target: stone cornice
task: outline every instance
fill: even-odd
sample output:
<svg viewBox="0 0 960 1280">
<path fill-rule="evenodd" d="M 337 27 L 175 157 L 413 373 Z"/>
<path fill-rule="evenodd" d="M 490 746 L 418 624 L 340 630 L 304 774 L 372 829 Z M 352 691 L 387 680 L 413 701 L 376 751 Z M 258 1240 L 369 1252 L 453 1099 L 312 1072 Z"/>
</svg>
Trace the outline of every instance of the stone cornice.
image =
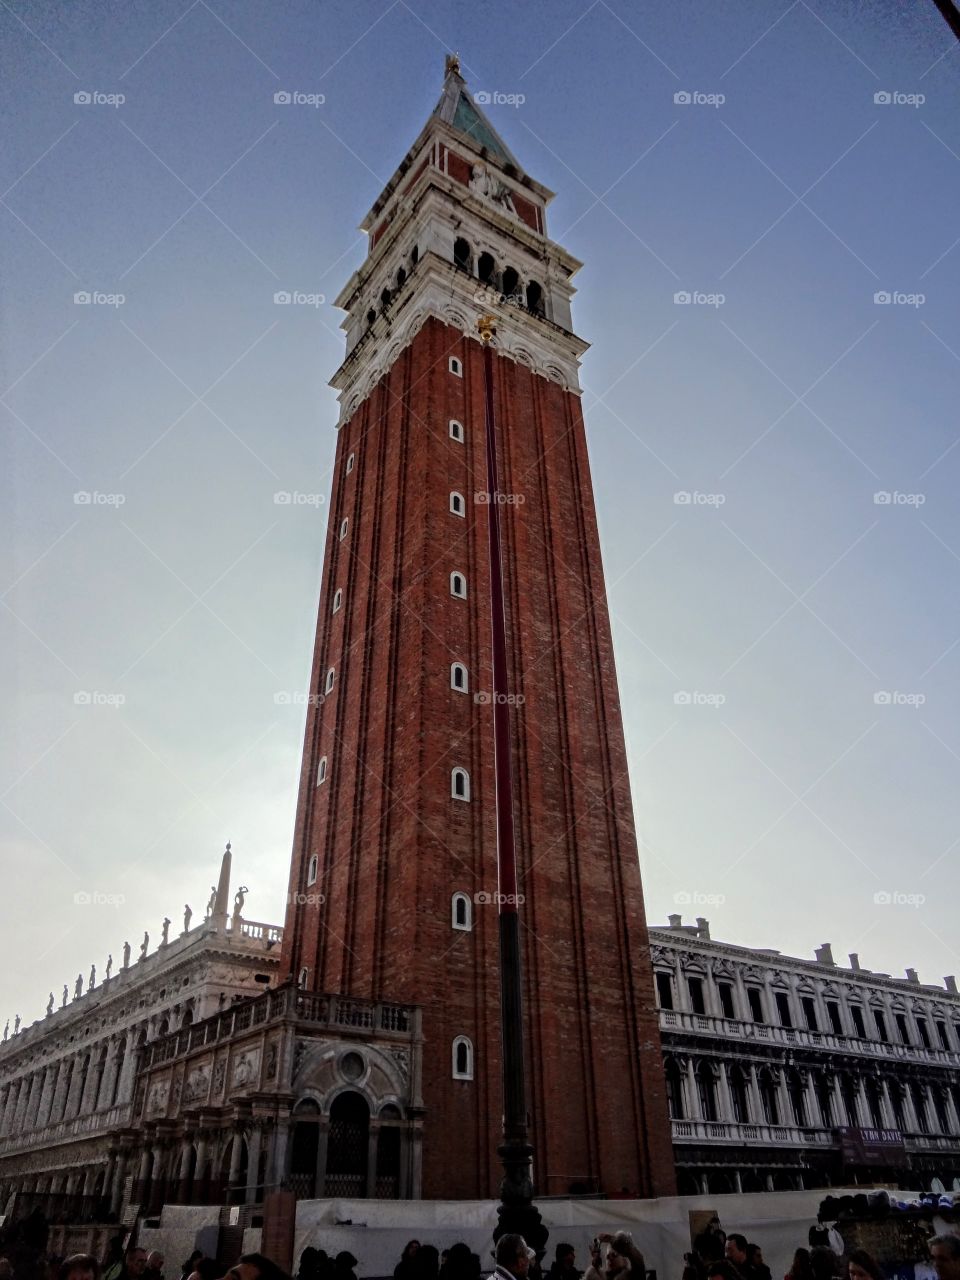
<svg viewBox="0 0 960 1280">
<path fill-rule="evenodd" d="M 341 415 L 339 425 L 343 426 L 431 316 L 461 331 L 465 336 L 480 342 L 475 324 L 481 315 L 491 312 L 496 315 L 497 335 L 492 345 L 501 354 L 526 365 L 536 373 L 580 396 L 579 358 L 589 346 L 581 338 L 517 307 L 498 305 L 500 295 L 431 253 L 419 262 L 417 276 L 407 300 L 400 300 L 386 327 L 380 328 L 382 320 L 359 342 L 331 380 L 331 385 L 340 391 Z"/>
<path fill-rule="evenodd" d="M 775 951 L 755 949 L 710 939 L 701 939 L 692 934 L 652 926 L 648 931 L 651 946 L 663 946 L 674 952 L 686 951 L 706 957 L 735 960 L 741 964 L 772 970 L 781 969 L 822 980 L 863 988 L 873 986 L 896 994 L 901 997 L 912 996 L 943 1003 L 960 1016 L 960 996 L 940 987 L 874 973 L 864 969 L 856 970 L 785 955 Z"/>
<path fill-rule="evenodd" d="M 127 969 L 121 969 L 93 989 L 28 1026 L 0 1045 L 0 1080 L 18 1076 L 22 1071 L 76 1052 L 86 1046 L 122 1032 L 127 1021 L 133 1022 L 151 1013 L 138 1002 L 145 997 L 152 1003 L 160 999 L 158 983 L 178 982 L 210 959 L 227 962 L 243 974 L 255 969 L 275 970 L 279 963 L 279 947 L 268 952 L 261 942 L 219 933 L 203 923 L 186 936 L 178 938 L 141 961 L 133 960 Z M 171 990 L 163 999 L 178 1000 L 179 993 Z M 196 994 L 196 988 L 182 988 L 186 996 Z M 76 1036 L 72 1042 L 62 1043 L 72 1032 Z M 102 1019 L 108 1020 L 107 1026 L 99 1026 Z"/>
</svg>

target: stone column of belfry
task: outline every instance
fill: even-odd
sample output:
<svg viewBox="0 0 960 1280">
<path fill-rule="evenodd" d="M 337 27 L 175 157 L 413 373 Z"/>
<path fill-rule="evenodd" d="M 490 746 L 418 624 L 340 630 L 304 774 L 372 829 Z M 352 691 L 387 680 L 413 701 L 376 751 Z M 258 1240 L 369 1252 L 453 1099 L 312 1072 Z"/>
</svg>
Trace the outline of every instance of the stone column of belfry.
<svg viewBox="0 0 960 1280">
<path fill-rule="evenodd" d="M 496 854 L 484 429 L 484 358 L 476 327 L 480 314 L 495 314 L 494 370 L 506 612 L 518 861 L 527 1093 L 539 1193 L 564 1194 L 572 1187 L 672 1195 L 675 1185 L 661 1050 L 612 642 L 579 387 L 579 359 L 588 346 L 574 331 L 570 304 L 578 261 L 546 235 L 549 191 L 528 174 L 469 94 L 456 63 L 450 63 L 438 106 L 362 225 L 370 234 L 368 257 L 336 300 L 345 313 L 347 356 L 334 380 L 341 406 L 310 691 L 319 695 L 333 671 L 332 691 L 308 706 L 283 952 L 284 972 L 311 990 L 418 1006 L 423 1014 L 422 1102 L 406 1099 L 414 1185 L 422 1132 L 422 1193 L 425 1197 L 486 1198 L 498 1190 L 501 1115 Z M 471 927 L 454 929 L 450 909 L 455 892 L 472 901 Z M 471 1071 L 456 1072 L 452 1046 L 469 1041 Z"/>
</svg>

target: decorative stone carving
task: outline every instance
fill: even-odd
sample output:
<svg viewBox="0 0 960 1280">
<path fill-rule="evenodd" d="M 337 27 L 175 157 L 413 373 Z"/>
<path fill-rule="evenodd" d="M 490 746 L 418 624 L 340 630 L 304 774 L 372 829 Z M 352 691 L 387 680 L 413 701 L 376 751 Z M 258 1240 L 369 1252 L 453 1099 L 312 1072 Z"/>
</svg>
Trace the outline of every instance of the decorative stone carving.
<svg viewBox="0 0 960 1280">
<path fill-rule="evenodd" d="M 165 1112 L 169 1095 L 169 1081 L 165 1079 L 153 1082 L 148 1097 L 146 1110 L 148 1116 L 156 1116 Z"/>
<path fill-rule="evenodd" d="M 193 1069 L 188 1076 L 183 1089 L 182 1099 L 185 1104 L 204 1100 L 207 1094 L 210 1082 L 210 1064 L 204 1064 L 199 1067 Z"/>
<path fill-rule="evenodd" d="M 255 1051 L 246 1051 L 241 1053 L 234 1063 L 232 1077 L 232 1085 L 236 1087 L 244 1087 L 254 1081 L 259 1063 L 259 1054 Z"/>
<path fill-rule="evenodd" d="M 391 1047 L 389 1051 L 392 1059 L 404 1082 L 407 1083 L 409 1076 L 409 1051 L 400 1047 Z"/>
</svg>

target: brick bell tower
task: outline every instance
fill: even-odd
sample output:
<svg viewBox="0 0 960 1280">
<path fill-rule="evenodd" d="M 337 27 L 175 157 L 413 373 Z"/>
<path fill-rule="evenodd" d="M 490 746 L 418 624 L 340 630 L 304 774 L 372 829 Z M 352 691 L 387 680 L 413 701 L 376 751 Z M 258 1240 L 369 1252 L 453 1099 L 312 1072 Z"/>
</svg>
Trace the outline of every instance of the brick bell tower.
<svg viewBox="0 0 960 1280">
<path fill-rule="evenodd" d="M 285 969 L 309 990 L 420 1004 L 424 1013 L 422 1194 L 426 1198 L 490 1197 L 498 1188 L 501 1114 L 496 875 L 483 357 L 476 320 L 495 314 L 494 370 L 502 513 L 518 849 L 527 1079 L 537 1193 L 629 1190 L 647 1196 L 675 1193 L 674 1168 L 618 692 L 578 382 L 578 362 L 587 345 L 573 333 L 570 304 L 578 262 L 546 236 L 545 210 L 553 194 L 527 175 L 468 93 L 456 58 L 448 58 L 441 101 L 362 225 L 369 234 L 368 258 L 336 300 L 346 314 L 347 355 L 335 378 L 341 410 L 312 676 L 303 757 L 284 945 Z"/>
</svg>

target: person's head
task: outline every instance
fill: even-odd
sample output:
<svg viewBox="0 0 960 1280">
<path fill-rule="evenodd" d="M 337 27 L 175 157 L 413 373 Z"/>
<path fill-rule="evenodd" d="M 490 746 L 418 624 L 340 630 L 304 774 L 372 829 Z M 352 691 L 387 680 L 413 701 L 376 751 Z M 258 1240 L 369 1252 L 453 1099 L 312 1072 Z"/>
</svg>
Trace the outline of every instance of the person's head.
<svg viewBox="0 0 960 1280">
<path fill-rule="evenodd" d="M 861 1249 L 855 1249 L 848 1256 L 849 1280 L 885 1280 L 884 1274 L 875 1258 L 868 1251 Z"/>
<path fill-rule="evenodd" d="M 260 1253 L 249 1253 L 241 1256 L 237 1263 L 229 1269 L 224 1280 L 290 1280 L 289 1276 L 275 1263 Z"/>
<path fill-rule="evenodd" d="M 439 1252 L 435 1246 L 428 1245 L 420 1245 L 415 1255 L 418 1273 L 427 1280 L 437 1276 L 440 1263 Z"/>
<path fill-rule="evenodd" d="M 575 1265 L 575 1248 L 569 1243 L 561 1242 L 556 1245 L 555 1252 L 555 1258 L 559 1267 L 566 1269 L 572 1269 Z"/>
<path fill-rule="evenodd" d="M 794 1280 L 805 1280 L 810 1274 L 810 1254 L 809 1250 L 803 1247 L 799 1247 L 795 1251 L 790 1273 L 794 1278 Z"/>
<path fill-rule="evenodd" d="M 223 1267 L 214 1259 L 201 1255 L 196 1261 L 188 1280 L 219 1280 Z"/>
<path fill-rule="evenodd" d="M 134 1246 L 127 1249 L 124 1260 L 127 1273 L 131 1276 L 136 1277 L 141 1277 L 146 1269 L 147 1261 L 147 1252 L 142 1248 Z"/>
<path fill-rule="evenodd" d="M 161 1271 L 164 1263 L 164 1255 L 160 1252 L 156 1250 L 151 1250 L 147 1256 L 147 1268 L 152 1270 Z"/>
<path fill-rule="evenodd" d="M 928 1242 L 932 1261 L 937 1274 L 938 1280 L 960 1280 L 960 1236 L 950 1233 L 935 1236 Z"/>
<path fill-rule="evenodd" d="M 732 1280 L 734 1274 L 728 1262 L 723 1259 L 712 1259 L 706 1263 L 706 1272 L 707 1280 Z"/>
<path fill-rule="evenodd" d="M 202 1250 L 194 1249 L 188 1259 L 180 1266 L 183 1274 L 188 1275 L 194 1271 L 196 1265 L 204 1256 Z"/>
<path fill-rule="evenodd" d="M 763 1265 L 763 1259 L 761 1246 L 755 1242 L 750 1242 L 747 1247 L 747 1256 L 749 1264 L 753 1266 L 758 1266 Z"/>
<path fill-rule="evenodd" d="M 521 1279 L 525 1277 L 529 1270 L 529 1260 L 527 1244 L 522 1236 L 518 1234 L 504 1234 L 498 1242 L 496 1249 L 496 1263 Z"/>
<path fill-rule="evenodd" d="M 731 1233 L 726 1237 L 725 1248 L 725 1257 L 736 1265 L 744 1265 L 747 1261 L 748 1242 L 745 1236 L 739 1233 Z"/>
<path fill-rule="evenodd" d="M 61 1262 L 58 1273 L 58 1280 L 99 1280 L 100 1272 L 100 1264 L 96 1258 L 88 1254 L 75 1254 L 66 1258 Z"/>
<path fill-rule="evenodd" d="M 336 1256 L 334 1262 L 336 1269 L 343 1272 L 349 1272 L 356 1266 L 358 1261 L 354 1255 L 347 1250 L 342 1250 Z"/>
<path fill-rule="evenodd" d="M 414 1257 L 418 1252 L 420 1248 L 420 1242 L 414 1238 L 408 1242 L 403 1251 L 403 1257 L 408 1260 Z"/>
<path fill-rule="evenodd" d="M 630 1259 L 618 1251 L 613 1243 L 609 1243 L 603 1265 L 603 1273 L 607 1280 L 612 1280 L 616 1277 L 629 1275 L 630 1269 Z"/>
</svg>

